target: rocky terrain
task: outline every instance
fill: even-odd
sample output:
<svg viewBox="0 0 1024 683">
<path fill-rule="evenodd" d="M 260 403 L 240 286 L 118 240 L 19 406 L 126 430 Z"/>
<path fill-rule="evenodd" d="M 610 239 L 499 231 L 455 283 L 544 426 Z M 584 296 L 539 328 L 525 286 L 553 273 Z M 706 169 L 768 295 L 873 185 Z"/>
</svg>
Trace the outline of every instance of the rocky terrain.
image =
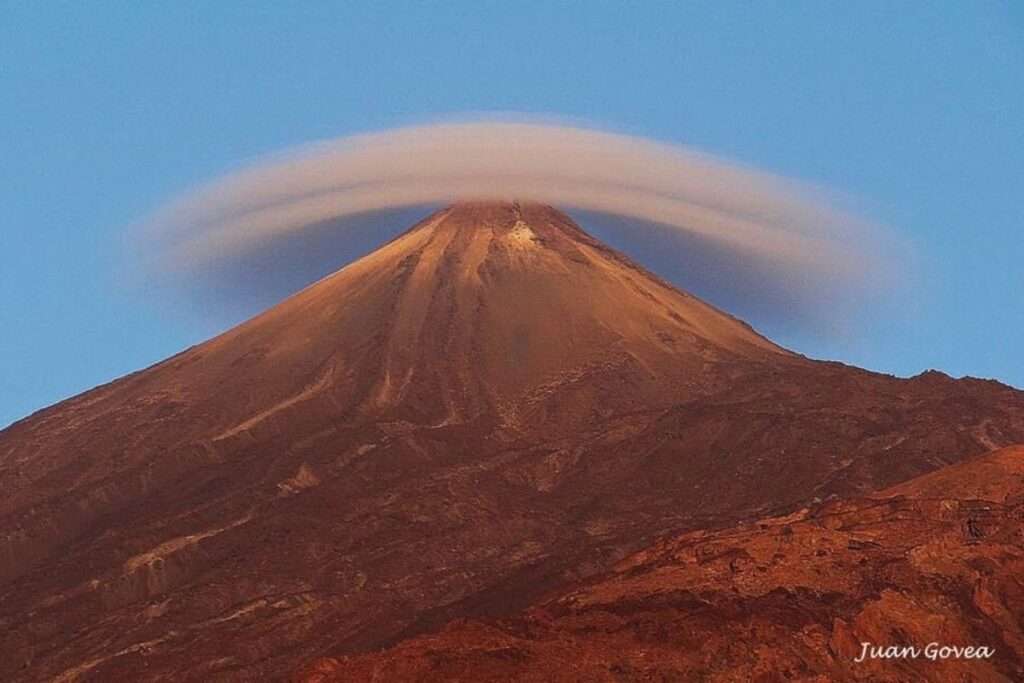
<svg viewBox="0 0 1024 683">
<path fill-rule="evenodd" d="M 786 539 L 819 532 L 852 567 L 874 551 L 851 549 L 843 530 L 815 522 L 820 511 L 850 505 L 854 519 L 871 515 L 867 495 L 1024 440 L 1024 393 L 992 381 L 950 378 L 934 371 L 907 380 L 809 359 L 780 348 L 734 318 L 674 288 L 595 240 L 554 208 L 527 204 L 461 204 L 436 213 L 378 250 L 229 332 L 156 365 L 37 413 L 0 433 L 0 674 L 2 681 L 282 680 L 316 661 L 379 650 L 458 621 L 498 639 L 527 638 L 494 623 L 573 587 L 598 586 L 628 557 L 638 568 L 663 561 L 682 577 L 694 567 L 672 559 L 671 543 L 693 544 L 719 533 L 754 559 L 736 559 L 744 575 L 793 587 L 762 554 Z M 662 609 L 686 620 L 694 639 L 730 609 L 755 615 L 771 638 L 784 639 L 792 624 L 781 611 L 797 601 L 808 629 L 834 612 L 859 629 L 852 613 L 869 588 L 851 583 L 790 593 L 720 591 L 708 609 L 696 609 L 704 598 L 670 594 Z M 550 602 L 552 638 L 516 648 L 555 647 L 576 603 Z M 833 557 L 813 555 L 792 567 L 807 571 Z M 1001 659 L 992 671 L 1010 672 L 1016 661 Z M 426 675 L 409 656 L 409 675 Z M 827 660 L 808 656 L 804 672 Z M 775 564 L 797 563 L 795 549 Z"/>
<path fill-rule="evenodd" d="M 1024 679 L 1024 446 L 1000 450 L 910 481 L 867 498 L 823 502 L 781 517 L 769 517 L 718 531 L 691 532 L 658 543 L 619 562 L 612 570 L 504 620 L 457 620 L 435 635 L 417 636 L 383 652 L 318 661 L 296 678 L 311 683 L 338 681 L 622 681 L 936 681 L 1012 682 Z M 928 657 L 928 643 L 944 646 L 986 646 L 994 652 L 990 657 L 966 659 Z M 865 641 L 877 645 L 917 645 L 919 656 L 889 660 L 862 657 Z"/>
</svg>

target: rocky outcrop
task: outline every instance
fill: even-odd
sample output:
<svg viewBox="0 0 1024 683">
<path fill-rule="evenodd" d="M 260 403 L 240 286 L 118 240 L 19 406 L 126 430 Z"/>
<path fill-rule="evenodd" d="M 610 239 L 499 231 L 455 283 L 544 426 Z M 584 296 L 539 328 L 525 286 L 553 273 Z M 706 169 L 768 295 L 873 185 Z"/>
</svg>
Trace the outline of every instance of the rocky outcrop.
<svg viewBox="0 0 1024 683">
<path fill-rule="evenodd" d="M 827 501 L 782 517 L 770 517 L 718 531 L 698 531 L 666 540 L 619 562 L 611 572 L 577 585 L 506 620 L 458 620 L 435 634 L 413 638 L 381 652 L 314 662 L 295 678 L 306 682 L 360 681 L 650 681 L 923 681 L 1018 682 L 1024 673 L 1024 447 L 1006 449 L 926 475 L 869 498 Z"/>
</svg>

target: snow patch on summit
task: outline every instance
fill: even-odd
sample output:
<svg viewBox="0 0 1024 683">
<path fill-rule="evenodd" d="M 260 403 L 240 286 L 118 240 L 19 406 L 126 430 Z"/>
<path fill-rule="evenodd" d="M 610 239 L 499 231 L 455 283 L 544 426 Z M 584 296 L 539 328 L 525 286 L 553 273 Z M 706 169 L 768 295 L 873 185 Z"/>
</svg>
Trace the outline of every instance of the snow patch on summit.
<svg viewBox="0 0 1024 683">
<path fill-rule="evenodd" d="M 505 237 L 506 241 L 514 245 L 522 247 L 535 247 L 537 234 L 529 227 L 529 225 L 520 219 L 516 221 L 512 228 Z"/>
</svg>

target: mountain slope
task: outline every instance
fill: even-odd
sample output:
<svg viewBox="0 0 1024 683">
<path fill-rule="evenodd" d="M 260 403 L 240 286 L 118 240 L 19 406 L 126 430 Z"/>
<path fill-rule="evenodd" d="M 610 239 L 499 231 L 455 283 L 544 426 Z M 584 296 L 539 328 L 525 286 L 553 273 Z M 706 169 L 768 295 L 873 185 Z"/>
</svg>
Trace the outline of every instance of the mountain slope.
<svg viewBox="0 0 1024 683">
<path fill-rule="evenodd" d="M 468 204 L 440 211 L 384 247 L 227 333 L 154 366 L 35 414 L 0 433 L 0 649 L 15 655 L 0 661 L 3 680 L 155 680 L 172 674 L 184 680 L 248 680 L 286 675 L 313 657 L 379 647 L 463 616 L 510 613 L 560 585 L 599 572 L 660 536 L 796 508 L 816 498 L 877 490 L 1005 444 L 1024 441 L 1024 394 L 993 382 L 951 379 L 933 372 L 905 381 L 831 363 L 814 362 L 779 348 L 744 324 L 659 280 L 588 236 L 560 212 L 537 205 Z"/>
<path fill-rule="evenodd" d="M 837 501 L 715 532 L 694 532 L 661 542 L 618 563 L 612 572 L 579 585 L 512 618 L 497 622 L 456 621 L 437 634 L 410 639 L 386 651 L 313 663 L 298 678 L 313 683 L 340 681 L 562 681 L 683 680 L 726 681 L 970 681 L 1019 681 L 1024 675 L 1024 446 L 1005 449 L 916 478 L 871 498 Z M 986 646 L 993 656 L 979 659 L 928 659 L 926 645 Z M 865 641 L 875 646 L 908 645 L 920 648 L 919 656 L 897 660 L 862 658 Z"/>
</svg>

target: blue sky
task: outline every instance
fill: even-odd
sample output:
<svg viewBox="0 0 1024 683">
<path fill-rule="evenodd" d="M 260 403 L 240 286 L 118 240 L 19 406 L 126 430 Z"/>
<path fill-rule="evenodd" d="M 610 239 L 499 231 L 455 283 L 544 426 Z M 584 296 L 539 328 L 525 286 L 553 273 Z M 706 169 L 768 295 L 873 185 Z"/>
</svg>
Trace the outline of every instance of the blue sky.
<svg viewBox="0 0 1024 683">
<path fill-rule="evenodd" d="M 213 334 L 236 320 L 201 313 L 201 302 L 168 300 L 126 276 L 126 264 L 144 258 L 130 238 L 132 225 L 172 196 L 256 157 L 293 144 L 467 112 L 521 112 L 579 119 L 620 131 L 691 146 L 845 192 L 870 219 L 890 225 L 911 243 L 915 255 L 900 302 L 856 322 L 847 337 L 824 339 L 786 329 L 763 330 L 798 351 L 906 376 L 931 367 L 1024 385 L 1024 7 L 1017 3 L 656 3 L 569 2 L 163 3 L 18 3 L 0 2 L 0 426 L 53 402 L 157 361 Z"/>
</svg>

